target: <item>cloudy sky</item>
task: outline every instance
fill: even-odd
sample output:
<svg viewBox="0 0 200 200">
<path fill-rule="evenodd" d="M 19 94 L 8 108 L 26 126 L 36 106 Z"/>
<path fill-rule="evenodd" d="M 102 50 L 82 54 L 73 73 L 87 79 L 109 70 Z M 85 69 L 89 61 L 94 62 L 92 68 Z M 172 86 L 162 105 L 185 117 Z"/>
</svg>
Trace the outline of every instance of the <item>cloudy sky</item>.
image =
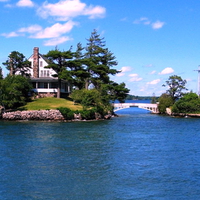
<svg viewBox="0 0 200 200">
<path fill-rule="evenodd" d="M 24 54 L 29 59 L 33 51 L 33 47 L 39 47 L 40 53 L 44 54 L 56 47 L 61 50 L 68 50 L 72 45 L 75 49 L 77 43 L 81 42 L 84 47 L 86 44 L 86 39 L 90 37 L 91 32 L 96 29 L 101 36 L 105 38 L 106 44 L 110 51 L 114 53 L 118 62 L 117 69 L 122 71 L 118 75 L 111 78 L 115 81 L 119 82 L 125 82 L 127 87 L 130 89 L 130 94 L 143 96 L 155 94 L 157 97 L 167 89 L 162 87 L 170 75 L 178 75 L 187 80 L 187 88 L 197 93 L 197 87 L 198 75 L 197 70 L 200 63 L 200 1 L 196 0 L 169 0 L 165 1 L 157 0 L 79 0 L 51 0 L 47 1 L 35 0 L 0 0 L 0 6 L 1 10 L 0 15 L 1 22 L 0 35 L 0 65 L 3 69 L 5 76 L 7 72 L 1 63 L 5 61 L 11 51 L 18 51 Z"/>
</svg>

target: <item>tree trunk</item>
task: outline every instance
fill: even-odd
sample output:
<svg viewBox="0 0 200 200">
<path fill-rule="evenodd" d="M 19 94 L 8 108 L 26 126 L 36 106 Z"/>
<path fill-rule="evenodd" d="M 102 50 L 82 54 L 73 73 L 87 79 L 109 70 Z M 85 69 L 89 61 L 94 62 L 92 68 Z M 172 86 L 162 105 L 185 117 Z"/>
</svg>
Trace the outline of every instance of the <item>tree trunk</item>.
<svg viewBox="0 0 200 200">
<path fill-rule="evenodd" d="M 57 98 L 60 98 L 61 88 L 61 79 L 58 78 L 58 83 L 57 94 Z"/>
<path fill-rule="evenodd" d="M 89 84 L 89 79 L 87 78 L 85 82 L 85 89 L 88 90 Z"/>
</svg>

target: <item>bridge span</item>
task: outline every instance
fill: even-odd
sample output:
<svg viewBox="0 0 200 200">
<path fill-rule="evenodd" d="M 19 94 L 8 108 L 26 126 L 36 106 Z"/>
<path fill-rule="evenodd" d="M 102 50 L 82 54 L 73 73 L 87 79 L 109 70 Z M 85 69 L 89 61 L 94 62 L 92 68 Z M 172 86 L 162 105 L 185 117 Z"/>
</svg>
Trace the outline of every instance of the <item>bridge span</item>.
<svg viewBox="0 0 200 200">
<path fill-rule="evenodd" d="M 152 111 L 150 112 L 157 114 L 155 113 L 159 113 L 158 106 L 158 104 L 144 103 L 113 103 L 114 108 L 114 112 L 119 110 L 132 107 L 136 107 L 147 110 Z"/>
</svg>

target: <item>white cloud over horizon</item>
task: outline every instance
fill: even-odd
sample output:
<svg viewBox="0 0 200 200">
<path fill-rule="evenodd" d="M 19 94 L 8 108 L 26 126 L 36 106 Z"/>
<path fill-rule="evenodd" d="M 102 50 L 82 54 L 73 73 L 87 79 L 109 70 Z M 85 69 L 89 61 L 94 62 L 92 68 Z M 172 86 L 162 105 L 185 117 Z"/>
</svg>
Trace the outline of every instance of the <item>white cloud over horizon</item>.
<svg viewBox="0 0 200 200">
<path fill-rule="evenodd" d="M 154 22 L 150 22 L 152 21 L 150 20 L 146 17 L 142 17 L 139 19 L 137 19 L 133 21 L 133 24 L 138 24 L 149 25 L 153 28 L 151 29 L 158 29 L 162 28 L 165 24 L 165 22 L 162 22 L 158 20 Z"/>
<path fill-rule="evenodd" d="M 77 23 L 72 21 L 67 21 L 69 22 L 63 23 L 65 24 L 57 23 L 51 26 L 44 29 L 40 30 L 34 34 L 29 37 L 33 38 L 37 38 L 41 39 L 48 38 L 52 38 L 59 37 L 64 34 L 69 33 L 76 24 L 77 26 Z"/>
<path fill-rule="evenodd" d="M 133 77 L 129 79 L 129 82 L 137 82 L 142 80 L 144 78 L 140 77 L 139 76 L 138 74 L 131 74 L 128 76 Z"/>
<path fill-rule="evenodd" d="M 30 0 L 20 0 L 15 4 L 19 7 L 34 7 L 34 3 Z"/>
<path fill-rule="evenodd" d="M 62 37 L 54 38 L 46 41 L 44 42 L 44 46 L 55 46 L 62 43 L 67 41 L 72 40 L 72 38 L 65 36 Z"/>
<path fill-rule="evenodd" d="M 49 41 L 44 41 L 44 45 L 47 46 L 61 44 L 72 39 L 63 34 L 67 34 L 72 31 L 73 27 L 80 23 L 72 21 L 73 18 L 81 16 L 88 16 L 89 19 L 101 18 L 105 17 L 106 10 L 104 7 L 100 6 L 87 5 L 86 3 L 83 3 L 79 0 L 61 0 L 56 3 L 49 3 L 46 1 L 35 11 L 40 17 L 44 19 L 48 19 L 53 17 L 53 21 L 51 20 L 45 20 L 52 23 L 54 20 L 65 22 L 63 23 L 54 23 L 53 25 L 46 27 L 36 24 L 31 25 L 26 27 L 19 28 L 18 30 L 0 34 L 2 36 L 7 38 L 23 36 L 25 37 L 37 39 L 45 39 L 49 38 Z M 19 0 L 16 4 L 17 7 L 33 7 L 34 3 L 30 0 Z M 7 7 L 12 7 L 11 3 L 9 6 Z"/>
<path fill-rule="evenodd" d="M 154 85 L 158 84 L 161 80 L 159 79 L 155 79 L 155 80 L 148 82 L 147 81 L 147 85 Z"/>
<path fill-rule="evenodd" d="M 152 75 L 156 73 L 156 70 L 154 70 L 149 73 Z"/>
<path fill-rule="evenodd" d="M 79 0 L 60 0 L 59 2 L 52 4 L 54 3 L 49 3 L 46 1 L 43 3 L 41 7 L 37 10 L 37 14 L 41 17 L 45 19 L 48 17 L 53 17 L 57 20 L 60 21 L 64 21 L 80 16 L 87 16 L 91 19 L 98 18 L 103 18 L 105 15 L 106 10 L 104 7 L 100 6 L 94 6 L 90 5 L 88 6 L 84 3 L 83 3 Z"/>
<path fill-rule="evenodd" d="M 132 70 L 133 69 L 129 66 L 126 66 L 122 67 L 119 71 L 121 72 L 117 74 L 116 75 L 116 76 L 121 77 L 125 75 L 125 72 L 128 72 Z"/>
<path fill-rule="evenodd" d="M 162 22 L 158 20 L 158 21 L 155 22 L 151 24 L 151 25 L 153 29 L 158 29 L 162 28 L 165 24 L 165 22 Z"/>
<path fill-rule="evenodd" d="M 161 75 L 170 74 L 174 72 L 174 69 L 173 69 L 169 67 L 168 67 L 164 69 L 159 73 Z"/>
</svg>

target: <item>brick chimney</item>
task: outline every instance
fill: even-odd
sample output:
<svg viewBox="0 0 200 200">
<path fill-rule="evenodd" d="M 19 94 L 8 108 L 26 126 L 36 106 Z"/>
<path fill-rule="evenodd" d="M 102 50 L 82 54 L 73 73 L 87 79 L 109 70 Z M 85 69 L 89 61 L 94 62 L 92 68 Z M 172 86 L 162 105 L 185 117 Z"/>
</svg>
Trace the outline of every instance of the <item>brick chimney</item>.
<svg viewBox="0 0 200 200">
<path fill-rule="evenodd" d="M 38 47 L 34 47 L 33 52 L 33 78 L 39 78 L 39 48 Z"/>
</svg>

